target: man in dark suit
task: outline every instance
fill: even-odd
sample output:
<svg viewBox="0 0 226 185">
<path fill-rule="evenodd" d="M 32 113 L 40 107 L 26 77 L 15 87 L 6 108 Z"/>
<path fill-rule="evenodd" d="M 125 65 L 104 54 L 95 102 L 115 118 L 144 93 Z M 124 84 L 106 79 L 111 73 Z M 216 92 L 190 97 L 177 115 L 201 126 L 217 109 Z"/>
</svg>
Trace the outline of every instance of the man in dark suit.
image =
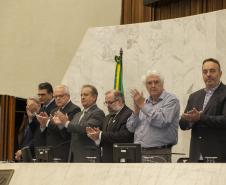
<svg viewBox="0 0 226 185">
<path fill-rule="evenodd" d="M 47 113 L 41 112 L 37 117 L 40 123 L 42 131 L 46 130 L 46 138 L 47 146 L 53 146 L 54 158 L 59 158 L 61 162 L 66 162 L 68 161 L 68 157 L 71 138 L 71 134 L 63 127 L 60 125 L 56 125 L 51 118 L 52 117 L 48 117 Z M 57 107 L 50 112 L 50 115 L 53 116 L 56 114 L 63 114 L 67 115 L 68 119 L 71 120 L 76 113 L 80 112 L 80 108 L 76 105 L 72 103 L 70 99 L 70 95 L 68 87 L 64 85 L 59 85 L 54 88 L 54 97 Z"/>
<path fill-rule="evenodd" d="M 126 123 L 132 112 L 125 104 L 124 98 L 123 94 L 119 91 L 115 90 L 112 90 L 105 93 L 105 103 L 107 106 L 109 113 L 106 117 L 103 127 L 102 132 L 99 128 L 95 128 L 87 127 L 87 129 L 86 129 L 88 137 L 95 141 L 96 144 L 102 147 L 103 151 L 102 160 L 102 162 L 113 162 L 113 144 L 116 143 L 126 143 L 133 142 L 133 133 L 130 133 L 126 127 Z"/>
<path fill-rule="evenodd" d="M 47 82 L 43 82 L 45 83 L 40 83 L 38 87 L 38 92 L 39 100 L 42 105 L 40 111 L 41 112 L 45 112 L 49 115 L 52 110 L 56 108 L 56 104 L 54 99 L 53 96 L 53 89 L 51 84 Z"/>
<path fill-rule="evenodd" d="M 42 112 L 46 112 L 49 117 L 51 111 L 56 108 L 56 104 L 55 101 L 53 97 L 53 89 L 52 85 L 48 82 L 43 82 L 38 85 L 38 94 L 39 100 L 41 104 L 41 108 L 39 112 L 36 113 Z M 41 132 L 40 127 L 40 125 L 36 118 L 36 117 L 31 118 L 33 119 L 29 118 L 31 121 L 30 125 L 34 131 L 35 128 L 34 144 L 34 147 L 45 146 L 46 146 L 46 131 Z M 37 126 L 37 130 L 36 128 Z"/>
<path fill-rule="evenodd" d="M 99 159 L 99 152 L 96 146 L 94 141 L 89 138 L 86 134 L 86 127 L 91 127 L 102 128 L 102 126 L 105 116 L 103 111 L 97 107 L 96 102 L 98 95 L 97 89 L 94 86 L 90 85 L 85 85 L 82 87 L 81 94 L 81 103 L 84 108 L 83 111 L 75 115 L 71 121 L 66 116 L 62 114 L 57 114 L 53 119 L 55 123 L 59 125 L 63 123 L 64 127 L 66 127 L 68 132 L 70 132 L 72 135 L 71 143 L 70 148 L 69 161 L 72 162 L 89 162 L 89 158 L 90 159 L 97 157 L 96 161 L 100 160 Z"/>
<path fill-rule="evenodd" d="M 188 102 L 184 113 L 181 117 L 181 119 L 179 123 L 182 130 L 187 130 L 192 129 L 191 135 L 189 161 L 192 162 L 197 162 L 208 157 L 217 157 L 216 161 L 221 162 L 226 162 L 226 97 L 226 87 L 220 80 L 222 73 L 221 69 L 220 64 L 216 59 L 210 58 L 204 60 L 202 66 L 202 73 L 204 82 L 206 87 L 205 88 L 195 92 L 189 96 Z"/>
<path fill-rule="evenodd" d="M 35 113 L 39 112 L 41 106 L 39 100 L 36 98 L 31 97 L 33 98 L 27 98 L 26 109 L 26 113 L 24 116 L 23 121 L 19 129 L 18 134 L 18 142 L 20 149 L 17 150 L 15 154 L 15 159 L 18 161 L 20 161 L 22 157 L 22 152 L 21 148 L 29 146 L 32 151 L 33 156 L 34 155 L 33 148 L 33 140 L 35 132 L 39 125 L 39 124 L 32 126 L 32 123 L 31 118 L 32 120 L 34 116 L 35 118 Z"/>
</svg>

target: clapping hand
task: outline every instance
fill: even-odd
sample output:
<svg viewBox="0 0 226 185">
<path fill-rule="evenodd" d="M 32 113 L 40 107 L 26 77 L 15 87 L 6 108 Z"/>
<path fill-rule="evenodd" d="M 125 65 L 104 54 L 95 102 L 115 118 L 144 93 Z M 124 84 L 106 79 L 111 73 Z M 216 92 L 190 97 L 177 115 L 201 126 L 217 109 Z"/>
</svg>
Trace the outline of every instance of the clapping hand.
<svg viewBox="0 0 226 185">
<path fill-rule="evenodd" d="M 88 137 L 94 141 L 95 141 L 99 139 L 99 135 L 100 131 L 99 128 L 95 128 L 94 126 L 94 128 L 90 127 L 86 127 L 86 132 Z"/>
<path fill-rule="evenodd" d="M 61 112 L 62 111 L 57 111 L 51 119 L 52 122 L 57 125 L 64 124 L 69 120 L 68 115 Z"/>
<path fill-rule="evenodd" d="M 183 114 L 182 115 L 181 117 L 186 120 L 190 122 L 195 122 L 200 120 L 200 116 L 202 112 L 203 111 L 199 111 L 195 108 L 193 108 L 193 109 Z"/>
<path fill-rule="evenodd" d="M 144 106 L 145 98 L 144 99 L 142 91 L 141 94 L 137 89 L 134 89 L 130 90 L 131 97 L 133 98 L 134 104 L 134 112 L 135 114 L 139 114 L 140 109 Z"/>
<path fill-rule="evenodd" d="M 40 114 L 36 114 L 36 117 L 40 124 L 41 128 L 45 128 L 48 120 L 49 118 L 46 112 L 41 112 Z"/>
</svg>

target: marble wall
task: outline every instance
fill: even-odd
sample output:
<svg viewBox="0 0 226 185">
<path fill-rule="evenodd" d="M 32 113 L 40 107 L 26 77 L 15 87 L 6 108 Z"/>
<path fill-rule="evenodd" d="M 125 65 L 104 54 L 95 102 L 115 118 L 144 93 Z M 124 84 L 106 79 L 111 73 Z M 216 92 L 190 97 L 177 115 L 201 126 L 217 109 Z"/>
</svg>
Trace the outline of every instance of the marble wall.
<svg viewBox="0 0 226 185">
<path fill-rule="evenodd" d="M 226 10 L 216 11 L 216 12 L 168 20 L 127 25 L 113 26 L 92 28 L 88 29 L 79 48 L 76 53 L 61 83 L 68 85 L 71 91 L 73 101 L 80 105 L 80 89 L 83 84 L 93 84 L 98 88 L 99 94 L 98 105 L 106 111 L 106 109 L 103 104 L 104 98 L 104 92 L 113 88 L 115 67 L 114 56 L 119 54 L 120 47 L 124 52 L 123 56 L 124 74 L 124 85 L 127 105 L 132 105 L 132 101 L 129 95 L 129 89 L 136 88 L 147 94 L 145 89 L 141 81 L 141 77 L 147 70 L 154 69 L 158 70 L 164 74 L 165 78 L 165 89 L 170 92 L 175 93 L 180 100 L 181 108 L 181 113 L 184 110 L 189 94 L 204 86 L 201 74 L 201 66 L 203 59 L 213 57 L 217 59 L 221 62 L 223 73 L 222 80 L 224 83 L 226 78 L 224 74 L 226 70 L 226 38 L 224 34 L 226 33 L 226 26 L 225 22 L 226 16 Z M 174 147 L 174 151 L 181 153 L 188 153 L 190 133 L 179 131 L 179 140 L 177 146 Z"/>
<path fill-rule="evenodd" d="M 54 163 L 50 164 L 46 163 L 42 164 L 40 163 L 2 164 L 0 162 L 0 169 L 14 169 L 14 173 L 12 177 L 9 185 L 77 185 L 95 185 L 93 184 L 102 185 L 173 185 L 225 185 L 226 177 L 225 175 L 226 171 L 226 164 L 213 163 L 203 164 L 199 163 L 193 164 L 189 163 L 185 164 L 181 163 L 175 164 L 170 163 L 166 164 L 161 163 L 137 164 L 99 164 L 92 163 L 87 164 L 83 163 L 82 164 L 64 163 Z M 0 184 L 4 183 L 0 175 Z"/>
</svg>

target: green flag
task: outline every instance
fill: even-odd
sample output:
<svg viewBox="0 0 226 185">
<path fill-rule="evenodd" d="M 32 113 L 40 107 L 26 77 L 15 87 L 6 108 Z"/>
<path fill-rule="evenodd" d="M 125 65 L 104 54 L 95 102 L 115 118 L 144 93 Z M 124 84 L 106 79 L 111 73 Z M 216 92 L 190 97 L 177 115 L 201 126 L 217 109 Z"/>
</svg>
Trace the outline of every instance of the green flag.
<svg viewBox="0 0 226 185">
<path fill-rule="evenodd" d="M 116 90 L 122 91 L 120 92 L 123 94 L 124 94 L 123 85 L 123 69 L 122 56 L 123 52 L 121 48 L 120 52 L 120 56 L 115 56 L 116 67 L 115 70 L 114 88 Z"/>
</svg>

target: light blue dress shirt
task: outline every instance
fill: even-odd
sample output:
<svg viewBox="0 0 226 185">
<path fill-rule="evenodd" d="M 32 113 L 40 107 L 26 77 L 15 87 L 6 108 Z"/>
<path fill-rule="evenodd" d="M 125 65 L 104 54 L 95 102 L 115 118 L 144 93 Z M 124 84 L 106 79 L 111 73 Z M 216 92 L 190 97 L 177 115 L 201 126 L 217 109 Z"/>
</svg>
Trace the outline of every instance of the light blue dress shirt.
<svg viewBox="0 0 226 185">
<path fill-rule="evenodd" d="M 148 99 L 146 99 L 144 107 L 140 111 L 138 116 L 134 114 L 131 115 L 127 122 L 127 127 L 130 132 L 134 132 L 134 143 L 142 144 L 140 146 L 145 148 L 152 147 L 157 147 L 167 145 L 173 145 L 177 143 L 178 137 L 178 126 L 179 122 L 180 106 L 179 101 L 175 95 L 169 93 L 164 90 L 160 96 L 156 104 L 154 104 L 150 96 Z"/>
</svg>

